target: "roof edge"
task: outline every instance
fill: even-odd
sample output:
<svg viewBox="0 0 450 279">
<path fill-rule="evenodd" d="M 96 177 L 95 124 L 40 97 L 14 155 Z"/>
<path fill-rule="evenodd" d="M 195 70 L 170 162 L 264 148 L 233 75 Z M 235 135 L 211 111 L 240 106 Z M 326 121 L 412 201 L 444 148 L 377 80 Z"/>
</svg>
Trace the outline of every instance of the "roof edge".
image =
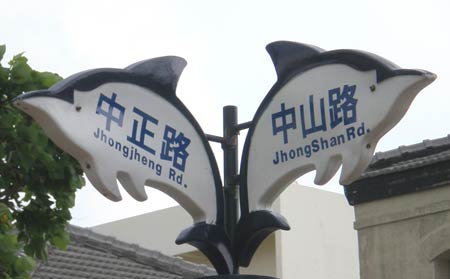
<svg viewBox="0 0 450 279">
<path fill-rule="evenodd" d="M 436 188 L 450 185 L 450 134 L 445 137 L 432 140 L 425 140 L 420 143 L 406 146 L 401 146 L 396 149 L 384 152 L 380 152 L 375 155 L 371 163 L 358 180 L 344 187 L 345 194 L 350 205 L 356 205 L 368 202 L 421 191 L 430 190 Z"/>
<path fill-rule="evenodd" d="M 214 270 L 206 265 L 200 265 L 187 262 L 181 258 L 165 255 L 159 251 L 155 251 L 143 248 L 136 244 L 132 244 L 121 241 L 113 237 L 100 234 L 95 232 L 88 228 L 84 228 L 69 224 L 67 228 L 71 236 L 71 240 L 75 240 L 91 248 L 111 253 L 116 256 L 125 257 L 135 261 L 138 263 L 146 265 L 150 264 L 154 267 L 163 270 L 170 270 L 174 273 L 186 277 L 195 277 L 215 274 Z"/>
</svg>

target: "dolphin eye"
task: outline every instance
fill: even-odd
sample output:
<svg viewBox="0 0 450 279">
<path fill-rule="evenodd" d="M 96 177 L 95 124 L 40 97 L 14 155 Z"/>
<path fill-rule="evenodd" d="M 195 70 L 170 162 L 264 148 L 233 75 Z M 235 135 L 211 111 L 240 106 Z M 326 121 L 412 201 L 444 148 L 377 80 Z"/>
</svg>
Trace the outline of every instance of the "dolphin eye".
<svg viewBox="0 0 450 279">
<path fill-rule="evenodd" d="M 16 105 L 18 107 L 25 111 L 27 111 L 30 109 L 26 106 L 23 106 L 22 102 L 17 102 Z"/>
<path fill-rule="evenodd" d="M 80 106 L 76 106 L 76 108 L 75 108 L 77 112 L 81 111 L 82 107 Z"/>
</svg>

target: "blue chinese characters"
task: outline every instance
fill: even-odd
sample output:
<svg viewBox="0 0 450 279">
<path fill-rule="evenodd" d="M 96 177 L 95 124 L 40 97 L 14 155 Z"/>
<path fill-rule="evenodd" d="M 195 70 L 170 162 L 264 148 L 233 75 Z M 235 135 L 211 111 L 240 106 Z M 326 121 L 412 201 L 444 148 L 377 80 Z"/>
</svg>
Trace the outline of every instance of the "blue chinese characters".
<svg viewBox="0 0 450 279">
<path fill-rule="evenodd" d="M 333 128 L 343 122 L 345 126 L 346 125 L 356 122 L 356 109 L 357 99 L 354 97 L 356 89 L 356 85 L 346 85 L 342 88 L 336 88 L 329 90 L 329 101 L 330 123 L 330 127 Z"/>
<path fill-rule="evenodd" d="M 173 128 L 167 125 L 166 126 L 164 132 L 164 140 L 162 144 L 162 148 L 160 157 L 161 159 L 170 161 L 173 163 L 173 167 L 181 171 L 185 170 L 186 161 L 189 155 L 187 151 L 187 147 L 188 147 L 190 143 L 190 139 L 184 136 L 185 135 L 181 132 L 177 134 L 177 131 Z"/>
<path fill-rule="evenodd" d="M 158 161 L 169 161 L 172 167 L 167 171 L 169 179 L 176 182 L 181 185 L 183 180 L 181 174 L 177 173 L 177 170 L 184 173 L 189 155 L 188 149 L 191 141 L 184 133 L 167 124 L 163 124 L 157 118 L 135 106 L 128 112 L 125 107 L 117 101 L 117 93 L 113 92 L 110 97 L 102 93 L 99 96 L 96 109 L 96 114 L 105 118 L 105 130 L 97 128 L 93 136 L 122 154 L 125 158 L 139 162 L 155 171 L 156 175 L 161 176 L 163 166 Z M 118 130 L 126 127 L 130 127 L 129 131 L 126 131 L 126 144 L 108 133 L 112 130 L 112 125 L 116 125 Z M 162 140 L 155 139 L 155 132 L 160 124 L 164 126 L 163 133 L 158 138 Z M 124 121 L 126 113 L 131 113 L 132 125 L 124 125 Z M 143 150 L 146 154 L 140 154 Z M 188 187 L 185 183 L 183 186 Z"/>
<path fill-rule="evenodd" d="M 370 129 L 365 130 L 363 122 L 358 128 L 351 125 L 357 123 L 357 106 L 358 100 L 355 95 L 357 86 L 345 84 L 345 85 L 327 90 L 326 97 L 318 98 L 318 102 L 315 102 L 314 95 L 309 95 L 307 99 L 307 103 L 301 103 L 300 105 L 287 108 L 285 102 L 280 103 L 280 110 L 271 114 L 272 134 L 281 138 L 284 146 L 291 142 L 302 142 L 303 144 L 296 148 L 285 150 L 282 149 L 275 151 L 273 158 L 273 164 L 283 163 L 291 159 L 303 157 L 310 158 L 313 154 L 321 151 L 344 143 L 370 132 Z M 341 128 L 330 137 L 325 137 L 319 132 L 330 132 L 342 126 L 346 128 L 343 134 Z M 289 130 L 296 131 L 292 133 L 288 133 Z"/>
<path fill-rule="evenodd" d="M 330 130 L 342 123 L 348 125 L 356 122 L 356 108 L 357 100 L 355 97 L 356 85 L 344 85 L 343 88 L 333 88 L 328 91 L 328 109 L 330 122 L 328 127 L 326 119 L 326 111 L 324 98 L 320 98 L 319 103 L 319 115 L 320 119 L 316 119 L 316 107 L 314 101 L 314 95 L 309 95 L 309 105 L 306 109 L 304 104 L 299 105 L 299 119 L 301 130 L 301 136 L 305 139 L 310 134 L 322 131 L 327 131 L 327 126 Z M 280 107 L 281 107 L 280 111 L 272 114 L 272 130 L 274 136 L 281 132 L 283 135 L 283 143 L 287 145 L 288 141 L 287 131 L 290 129 L 296 130 L 297 128 L 296 108 L 292 107 L 287 109 L 285 103 L 281 103 Z M 309 118 L 307 118 L 305 114 L 309 112 Z"/>
<path fill-rule="evenodd" d="M 105 116 L 107 120 L 106 125 L 106 131 L 110 131 L 112 121 L 116 123 L 119 127 L 122 127 L 125 109 L 124 107 L 117 103 L 116 102 L 117 94 L 113 93 L 111 98 L 109 98 L 103 94 L 100 95 L 97 106 L 96 113 Z M 105 110 L 104 105 L 107 106 Z M 117 116 L 114 114 L 118 114 Z M 117 111 L 117 113 L 114 112 Z"/>
</svg>

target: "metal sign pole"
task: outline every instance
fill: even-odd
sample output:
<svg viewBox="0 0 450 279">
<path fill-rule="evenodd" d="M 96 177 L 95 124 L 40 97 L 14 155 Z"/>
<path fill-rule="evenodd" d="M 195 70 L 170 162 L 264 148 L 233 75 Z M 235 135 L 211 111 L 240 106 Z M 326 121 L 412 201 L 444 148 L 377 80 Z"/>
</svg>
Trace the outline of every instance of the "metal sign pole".
<svg viewBox="0 0 450 279">
<path fill-rule="evenodd" d="M 223 138 L 224 140 L 222 145 L 224 160 L 224 188 L 225 210 L 225 228 L 231 242 L 234 243 L 235 235 L 235 229 L 238 219 L 238 185 L 237 181 L 238 165 L 238 135 L 239 131 L 236 129 L 237 125 L 237 106 L 225 106 L 223 109 Z M 232 274 L 239 274 L 239 265 L 236 264 Z"/>
</svg>

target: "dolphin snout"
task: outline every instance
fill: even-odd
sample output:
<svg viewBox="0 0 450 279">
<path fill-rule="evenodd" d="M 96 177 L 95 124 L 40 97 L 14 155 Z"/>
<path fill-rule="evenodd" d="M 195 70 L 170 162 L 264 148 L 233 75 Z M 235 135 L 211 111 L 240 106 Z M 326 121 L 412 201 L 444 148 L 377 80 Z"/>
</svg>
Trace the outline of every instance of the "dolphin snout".
<svg viewBox="0 0 450 279">
<path fill-rule="evenodd" d="M 48 96 L 51 94 L 49 90 L 35 90 L 37 91 L 32 91 L 25 94 L 22 94 L 13 99 L 14 104 L 15 103 L 18 101 L 19 101 L 31 98 L 38 97 L 43 97 Z"/>
<path fill-rule="evenodd" d="M 415 70 L 417 69 L 412 70 L 406 69 L 401 69 L 403 70 L 399 70 L 401 76 L 416 76 L 421 79 L 420 80 L 424 81 L 428 81 L 429 84 L 437 78 L 437 75 L 431 72 L 424 70 Z"/>
<path fill-rule="evenodd" d="M 431 72 L 426 71 L 422 71 L 424 72 L 423 77 L 427 79 L 431 82 L 434 81 L 437 77 L 437 75 Z"/>
<path fill-rule="evenodd" d="M 24 94 L 22 94 L 13 99 L 12 102 L 16 107 L 22 110 L 26 111 L 28 108 L 33 106 L 30 101 L 32 98 L 49 96 L 51 91 L 47 90 L 35 90 L 37 91 L 32 91 L 28 93 Z"/>
</svg>

